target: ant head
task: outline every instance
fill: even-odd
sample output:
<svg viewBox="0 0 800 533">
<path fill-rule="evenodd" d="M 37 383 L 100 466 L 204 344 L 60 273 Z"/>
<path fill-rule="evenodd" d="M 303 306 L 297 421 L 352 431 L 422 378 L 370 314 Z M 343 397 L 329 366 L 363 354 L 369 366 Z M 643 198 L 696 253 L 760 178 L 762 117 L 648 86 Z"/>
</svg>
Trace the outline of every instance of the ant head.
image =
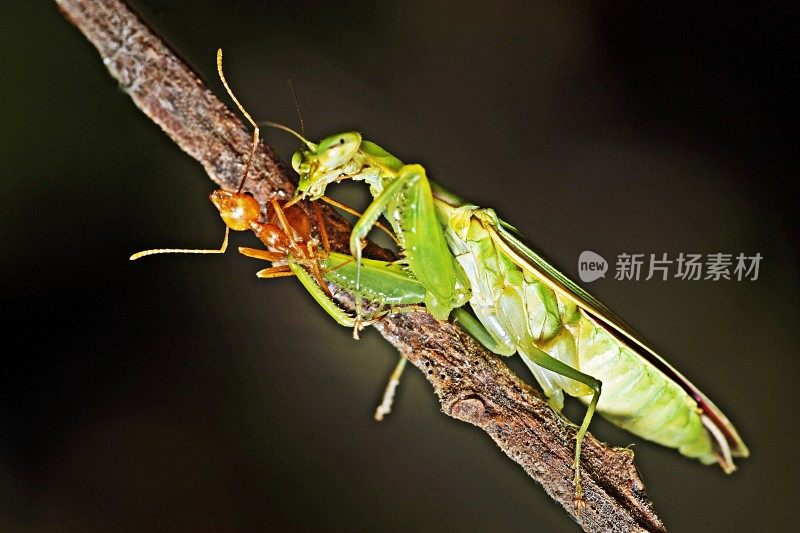
<svg viewBox="0 0 800 533">
<path fill-rule="evenodd" d="M 222 219 L 229 228 L 238 231 L 244 231 L 250 229 L 250 223 L 259 219 L 260 211 L 260 207 L 257 200 L 248 194 L 237 192 L 231 192 L 219 189 L 210 194 L 210 199 L 218 210 Z"/>
</svg>

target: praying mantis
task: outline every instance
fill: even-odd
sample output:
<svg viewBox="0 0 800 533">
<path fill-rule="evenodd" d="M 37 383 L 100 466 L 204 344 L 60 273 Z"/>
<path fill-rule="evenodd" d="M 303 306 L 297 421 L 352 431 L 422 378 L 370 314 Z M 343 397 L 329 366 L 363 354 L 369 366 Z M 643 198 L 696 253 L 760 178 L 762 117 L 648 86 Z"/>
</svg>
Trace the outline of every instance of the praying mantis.
<svg viewBox="0 0 800 533">
<path fill-rule="evenodd" d="M 301 176 L 294 201 L 323 199 L 328 185 L 347 179 L 367 183 L 373 200 L 352 229 L 349 256 L 319 255 L 312 251 L 305 259 L 287 247 L 283 252 L 243 251 L 246 255 L 272 261 L 286 257 L 288 270 L 279 266 L 262 272 L 264 277 L 293 273 L 336 322 L 357 329 L 366 324 L 360 304 L 354 318 L 333 304 L 324 282 L 333 281 L 360 295 L 384 305 L 389 302 L 385 294 L 392 288 L 398 304 L 422 304 L 436 319 L 445 320 L 453 316 L 488 349 L 504 357 L 519 353 L 556 410 L 562 410 L 565 392 L 587 404 L 587 411 L 577 431 L 573 462 L 576 505 L 583 501 L 580 473 L 581 445 L 595 411 L 625 430 L 678 451 L 705 464 L 718 463 L 727 474 L 735 469 L 733 457 L 747 457 L 750 453 L 732 423 L 700 390 L 661 357 L 612 311 L 568 278 L 525 243 L 514 228 L 496 215 L 495 211 L 472 204 L 430 180 L 421 164 L 407 164 L 353 130 L 336 134 L 314 143 L 287 127 L 269 123 L 298 137 L 304 146 L 292 156 L 292 167 Z M 406 269 L 394 264 L 376 263 L 362 257 L 362 242 L 382 216 L 394 230 Z M 217 69 L 229 95 L 254 128 L 253 151 L 258 141 L 259 127 L 232 93 L 222 74 L 220 50 Z M 256 229 L 252 221 L 235 227 L 218 205 L 228 229 Z M 259 213 L 257 205 L 231 209 L 234 214 L 243 209 Z M 200 253 L 225 252 L 228 232 L 220 250 L 191 251 Z M 142 253 L 183 252 L 189 250 L 154 250 Z M 262 238 L 263 243 L 274 247 L 275 242 Z M 464 309 L 468 302 L 475 316 Z"/>
<path fill-rule="evenodd" d="M 300 177 L 296 199 L 316 200 L 322 198 L 330 184 L 349 179 L 367 183 L 373 200 L 352 230 L 349 249 L 359 265 L 361 261 L 361 243 L 381 216 L 388 220 L 397 235 L 406 264 L 425 289 L 425 306 L 434 317 L 444 320 L 453 312 L 465 328 L 493 352 L 507 356 L 518 352 L 558 411 L 563 405 L 563 393 L 579 398 L 589 406 L 577 433 L 574 460 L 576 502 L 581 501 L 580 447 L 595 410 L 617 426 L 644 438 L 679 450 L 682 454 L 708 464 L 718 462 L 727 474 L 735 470 L 733 457 L 748 457 L 749 451 L 731 422 L 703 393 L 644 342 L 624 321 L 528 246 L 513 227 L 499 218 L 494 210 L 476 206 L 429 180 L 422 165 L 406 164 L 356 131 L 334 134 L 315 144 L 292 131 L 306 146 L 294 153 L 291 164 Z M 478 320 L 471 320 L 462 307 L 468 301 Z M 363 287 L 357 270 L 356 289 Z"/>
<path fill-rule="evenodd" d="M 303 139 L 305 147 L 294 154 L 291 165 L 301 175 L 296 198 L 314 200 L 322 198 L 329 184 L 347 179 L 368 183 L 373 200 L 353 228 L 349 245 L 358 265 L 361 261 L 361 243 L 381 215 L 385 217 L 395 231 L 409 269 L 425 288 L 425 305 L 434 318 L 445 319 L 452 313 L 464 317 L 463 305 L 468 301 L 478 320 L 460 320 L 463 326 L 490 350 L 506 357 L 518 352 L 557 410 L 562 408 L 564 392 L 580 399 L 589 406 L 578 430 L 573 463 L 576 502 L 581 502 L 580 448 L 595 410 L 616 425 L 644 438 L 679 450 L 682 454 L 708 464 L 717 462 L 728 474 L 735 469 L 732 457 L 748 457 L 749 451 L 731 422 L 698 388 L 664 360 L 612 311 L 568 278 L 536 252 L 524 244 L 514 228 L 500 219 L 492 209 L 480 208 L 429 180 L 422 165 L 403 163 L 382 148 L 352 131 L 332 135 L 315 144 Z M 363 286 L 357 269 L 356 290 Z"/>
</svg>

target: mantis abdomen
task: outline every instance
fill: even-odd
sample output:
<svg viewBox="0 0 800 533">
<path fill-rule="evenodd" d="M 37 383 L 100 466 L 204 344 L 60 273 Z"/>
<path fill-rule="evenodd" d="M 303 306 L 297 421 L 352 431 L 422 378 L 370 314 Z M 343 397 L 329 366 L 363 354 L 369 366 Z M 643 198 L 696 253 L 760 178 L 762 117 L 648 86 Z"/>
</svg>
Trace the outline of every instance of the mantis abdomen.
<svg viewBox="0 0 800 533">
<path fill-rule="evenodd" d="M 666 376 L 654 366 L 610 335 L 607 331 L 593 323 L 582 311 L 580 319 L 566 327 L 573 334 L 578 354 L 579 369 L 599 379 L 603 384 L 603 391 L 597 407 L 599 413 L 614 424 L 641 437 L 669 447 L 676 448 L 685 456 L 696 458 L 705 464 L 717 462 L 712 441 L 702 422 L 701 411 L 696 401 L 677 383 Z"/>
<path fill-rule="evenodd" d="M 541 280 L 522 269 L 497 247 L 471 205 L 453 209 L 443 218 L 452 220 L 469 218 L 469 224 L 447 224 L 446 231 L 449 245 L 470 281 L 472 292 L 470 303 L 480 321 L 495 342 L 494 351 L 506 355 L 519 352 L 555 408 L 562 409 L 564 392 L 589 404 L 592 391 L 586 384 L 543 367 L 537 358 L 542 352 L 578 371 L 602 382 L 602 392 L 596 410 L 616 425 L 641 437 L 679 450 L 683 454 L 709 464 L 716 461 L 712 440 L 704 427 L 697 402 L 678 384 L 595 322 L 589 313 L 558 295 Z"/>
</svg>

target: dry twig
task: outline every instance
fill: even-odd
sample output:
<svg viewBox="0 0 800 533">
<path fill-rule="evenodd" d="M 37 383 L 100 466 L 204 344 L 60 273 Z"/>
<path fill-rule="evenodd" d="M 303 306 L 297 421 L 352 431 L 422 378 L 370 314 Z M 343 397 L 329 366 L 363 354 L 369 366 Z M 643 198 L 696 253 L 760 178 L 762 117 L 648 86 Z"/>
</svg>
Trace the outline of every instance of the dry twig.
<svg viewBox="0 0 800 533">
<path fill-rule="evenodd" d="M 541 394 L 530 388 L 468 335 L 452 324 L 437 321 L 426 313 L 418 312 L 393 316 L 379 324 L 380 333 L 428 377 L 446 414 L 484 429 L 493 440 L 577 520 L 586 531 L 665 531 L 653 510 L 628 450 L 610 448 L 588 435 L 584 443 L 581 464 L 586 506 L 579 517 L 573 505 L 572 461 L 575 427 L 549 408 Z M 61 12 L 94 44 L 112 76 L 117 79 L 136 104 L 186 152 L 201 163 L 211 178 L 223 188 L 236 189 L 244 162 L 251 145 L 251 135 L 239 119 L 209 91 L 197 75 L 122 2 L 115 0 L 56 0 Z M 259 145 L 253 163 L 253 170 L 247 188 L 263 205 L 274 193 L 287 197 L 293 191 L 293 179 L 268 146 Z M 346 250 L 350 227 L 334 213 L 327 209 L 325 216 L 335 248 Z M 374 246 L 367 253 L 385 256 L 386 252 Z"/>
</svg>

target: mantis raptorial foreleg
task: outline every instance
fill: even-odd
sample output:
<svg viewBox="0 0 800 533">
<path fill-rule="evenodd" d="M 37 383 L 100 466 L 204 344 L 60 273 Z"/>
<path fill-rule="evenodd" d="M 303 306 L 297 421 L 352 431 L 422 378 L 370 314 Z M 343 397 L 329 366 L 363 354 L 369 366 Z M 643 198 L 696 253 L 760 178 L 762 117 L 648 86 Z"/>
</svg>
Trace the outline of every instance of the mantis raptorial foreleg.
<svg viewBox="0 0 800 533">
<path fill-rule="evenodd" d="M 356 325 L 356 320 L 339 307 L 336 303 L 332 301 L 324 291 L 320 287 L 317 282 L 303 267 L 298 264 L 290 257 L 288 261 L 290 269 L 310 294 L 325 311 L 330 316 L 339 324 L 346 327 L 352 327 Z"/>
<path fill-rule="evenodd" d="M 441 320 L 446 319 L 452 309 L 462 306 L 469 297 L 463 273 L 451 254 L 437 217 L 430 185 L 423 167 L 419 165 L 404 165 L 398 172 L 396 178 L 391 181 L 367 208 L 352 230 L 350 241 L 350 251 L 360 265 L 361 259 L 361 242 L 368 234 L 380 216 L 385 213 L 396 213 L 398 219 L 394 220 L 389 217 L 403 243 L 403 250 L 411 270 L 426 289 L 425 304 L 433 316 Z M 361 279 L 357 273 L 357 284 Z"/>
<path fill-rule="evenodd" d="M 387 207 L 390 201 L 392 201 L 398 196 L 412 176 L 407 173 L 404 179 L 399 178 L 391 183 L 383 191 L 364 211 L 360 219 L 356 222 L 351 231 L 350 240 L 350 248 L 351 254 L 355 257 L 357 262 L 360 263 L 362 258 L 361 245 L 362 240 L 365 239 Z M 360 277 L 356 280 L 360 283 Z"/>
</svg>

